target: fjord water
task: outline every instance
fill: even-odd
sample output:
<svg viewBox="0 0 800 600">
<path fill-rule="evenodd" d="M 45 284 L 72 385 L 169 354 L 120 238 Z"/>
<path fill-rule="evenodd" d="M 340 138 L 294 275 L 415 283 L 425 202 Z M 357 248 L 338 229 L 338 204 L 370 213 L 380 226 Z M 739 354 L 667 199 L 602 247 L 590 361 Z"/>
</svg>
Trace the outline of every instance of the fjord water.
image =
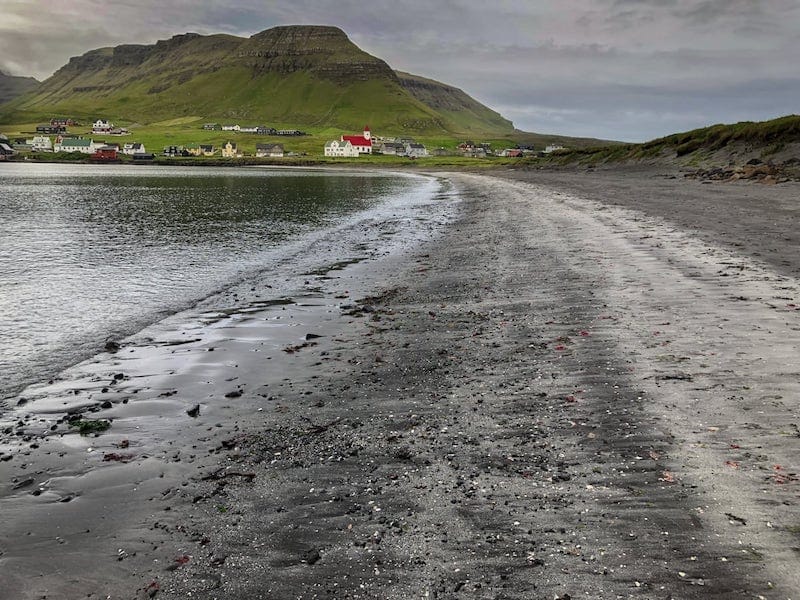
<svg viewBox="0 0 800 600">
<path fill-rule="evenodd" d="M 53 375 L 58 369 L 103 349 L 105 340 L 130 334 L 161 317 L 187 307 L 201 299 L 258 271 L 268 278 L 270 268 L 281 259 L 281 249 L 370 210 L 374 212 L 390 200 L 421 193 L 426 184 L 419 178 L 389 175 L 303 170 L 224 169 L 178 167 L 7 164 L 0 166 L 0 399 L 28 384 Z"/>
</svg>

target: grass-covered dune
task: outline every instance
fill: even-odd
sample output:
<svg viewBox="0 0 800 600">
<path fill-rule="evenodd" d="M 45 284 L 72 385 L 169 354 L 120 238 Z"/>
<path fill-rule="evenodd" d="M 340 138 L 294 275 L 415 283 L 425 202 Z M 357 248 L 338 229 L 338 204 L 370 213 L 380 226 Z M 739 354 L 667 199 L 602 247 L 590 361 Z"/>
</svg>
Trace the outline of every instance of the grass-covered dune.
<svg viewBox="0 0 800 600">
<path fill-rule="evenodd" d="M 763 122 L 742 122 L 734 124 L 721 124 L 670 135 L 640 144 L 627 144 L 592 146 L 558 152 L 551 157 L 551 161 L 564 164 L 573 163 L 591 164 L 646 161 L 671 162 L 693 166 L 702 166 L 743 162 L 754 159 L 784 162 L 800 157 L 800 115 L 790 115 Z"/>
</svg>

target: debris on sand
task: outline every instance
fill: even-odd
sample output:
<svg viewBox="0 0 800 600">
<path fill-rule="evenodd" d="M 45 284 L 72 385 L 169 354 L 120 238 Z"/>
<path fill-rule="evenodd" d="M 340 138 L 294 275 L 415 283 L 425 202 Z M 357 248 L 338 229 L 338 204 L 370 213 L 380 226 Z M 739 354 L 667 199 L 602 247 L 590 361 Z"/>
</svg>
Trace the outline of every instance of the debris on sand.
<svg viewBox="0 0 800 600">
<path fill-rule="evenodd" d="M 94 420 L 88 420 L 80 418 L 69 422 L 69 427 L 78 429 L 78 432 L 82 435 L 88 435 L 105 431 L 111 427 L 111 421 L 106 419 Z"/>
</svg>

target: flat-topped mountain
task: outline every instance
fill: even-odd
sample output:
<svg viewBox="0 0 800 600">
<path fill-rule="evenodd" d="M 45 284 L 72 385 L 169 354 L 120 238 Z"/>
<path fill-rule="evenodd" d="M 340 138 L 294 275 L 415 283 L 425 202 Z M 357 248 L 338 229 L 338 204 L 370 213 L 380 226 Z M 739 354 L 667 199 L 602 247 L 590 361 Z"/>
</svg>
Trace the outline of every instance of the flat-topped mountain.
<svg viewBox="0 0 800 600">
<path fill-rule="evenodd" d="M 36 79 L 29 77 L 12 76 L 0 71 L 0 104 L 7 102 L 35 88 L 39 83 Z"/>
<path fill-rule="evenodd" d="M 384 131 L 443 132 L 512 134 L 512 123 L 455 88 L 434 81 L 395 71 L 384 61 L 359 49 L 340 28 L 324 26 L 285 26 L 268 29 L 247 38 L 221 34 L 205 36 L 189 33 L 148 45 L 123 45 L 93 50 L 72 59 L 34 91 L 1 107 L 0 121 L 28 122 L 59 114 L 90 118 L 98 115 L 116 120 L 149 123 L 187 117 L 272 123 L 296 126 L 357 129 L 366 123 Z"/>
</svg>

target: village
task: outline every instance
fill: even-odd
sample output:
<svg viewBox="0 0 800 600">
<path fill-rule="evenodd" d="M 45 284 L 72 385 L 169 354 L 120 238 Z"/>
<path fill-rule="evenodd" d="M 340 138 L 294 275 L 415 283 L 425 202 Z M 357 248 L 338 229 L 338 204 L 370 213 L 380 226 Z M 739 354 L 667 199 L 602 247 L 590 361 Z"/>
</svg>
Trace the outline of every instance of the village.
<svg viewBox="0 0 800 600">
<path fill-rule="evenodd" d="M 298 129 L 278 129 L 264 125 L 248 126 L 233 124 L 205 123 L 200 130 L 229 132 L 232 137 L 222 144 L 200 143 L 182 145 L 174 144 L 158 149 L 146 148 L 144 143 L 139 141 L 122 142 L 110 141 L 109 138 L 129 137 L 133 134 L 126 128 L 118 127 L 106 119 L 97 119 L 91 123 L 90 133 L 71 133 L 70 129 L 85 127 L 75 119 L 55 116 L 49 123 L 37 125 L 33 137 L 17 137 L 13 139 L 0 134 L 0 161 L 17 154 L 24 156 L 39 153 L 79 153 L 92 162 L 120 162 L 124 159 L 139 162 L 154 161 L 157 156 L 172 158 L 188 158 L 193 157 L 233 159 L 249 157 L 268 159 L 308 156 L 308 152 L 286 150 L 284 143 L 279 142 L 251 143 L 246 149 L 244 143 L 235 141 L 236 136 L 244 134 L 292 138 L 310 135 Z M 517 146 L 495 151 L 489 143 L 466 140 L 451 148 L 439 147 L 429 150 L 425 145 L 410 137 L 395 137 L 374 135 L 367 124 L 360 134 L 343 134 L 337 139 L 326 141 L 321 149 L 325 158 L 356 158 L 368 155 L 400 157 L 415 160 L 431 156 L 436 157 L 458 156 L 472 158 L 502 157 L 507 158 L 520 158 L 542 156 L 565 149 L 557 145 L 549 145 L 537 152 L 532 146 Z"/>
</svg>

